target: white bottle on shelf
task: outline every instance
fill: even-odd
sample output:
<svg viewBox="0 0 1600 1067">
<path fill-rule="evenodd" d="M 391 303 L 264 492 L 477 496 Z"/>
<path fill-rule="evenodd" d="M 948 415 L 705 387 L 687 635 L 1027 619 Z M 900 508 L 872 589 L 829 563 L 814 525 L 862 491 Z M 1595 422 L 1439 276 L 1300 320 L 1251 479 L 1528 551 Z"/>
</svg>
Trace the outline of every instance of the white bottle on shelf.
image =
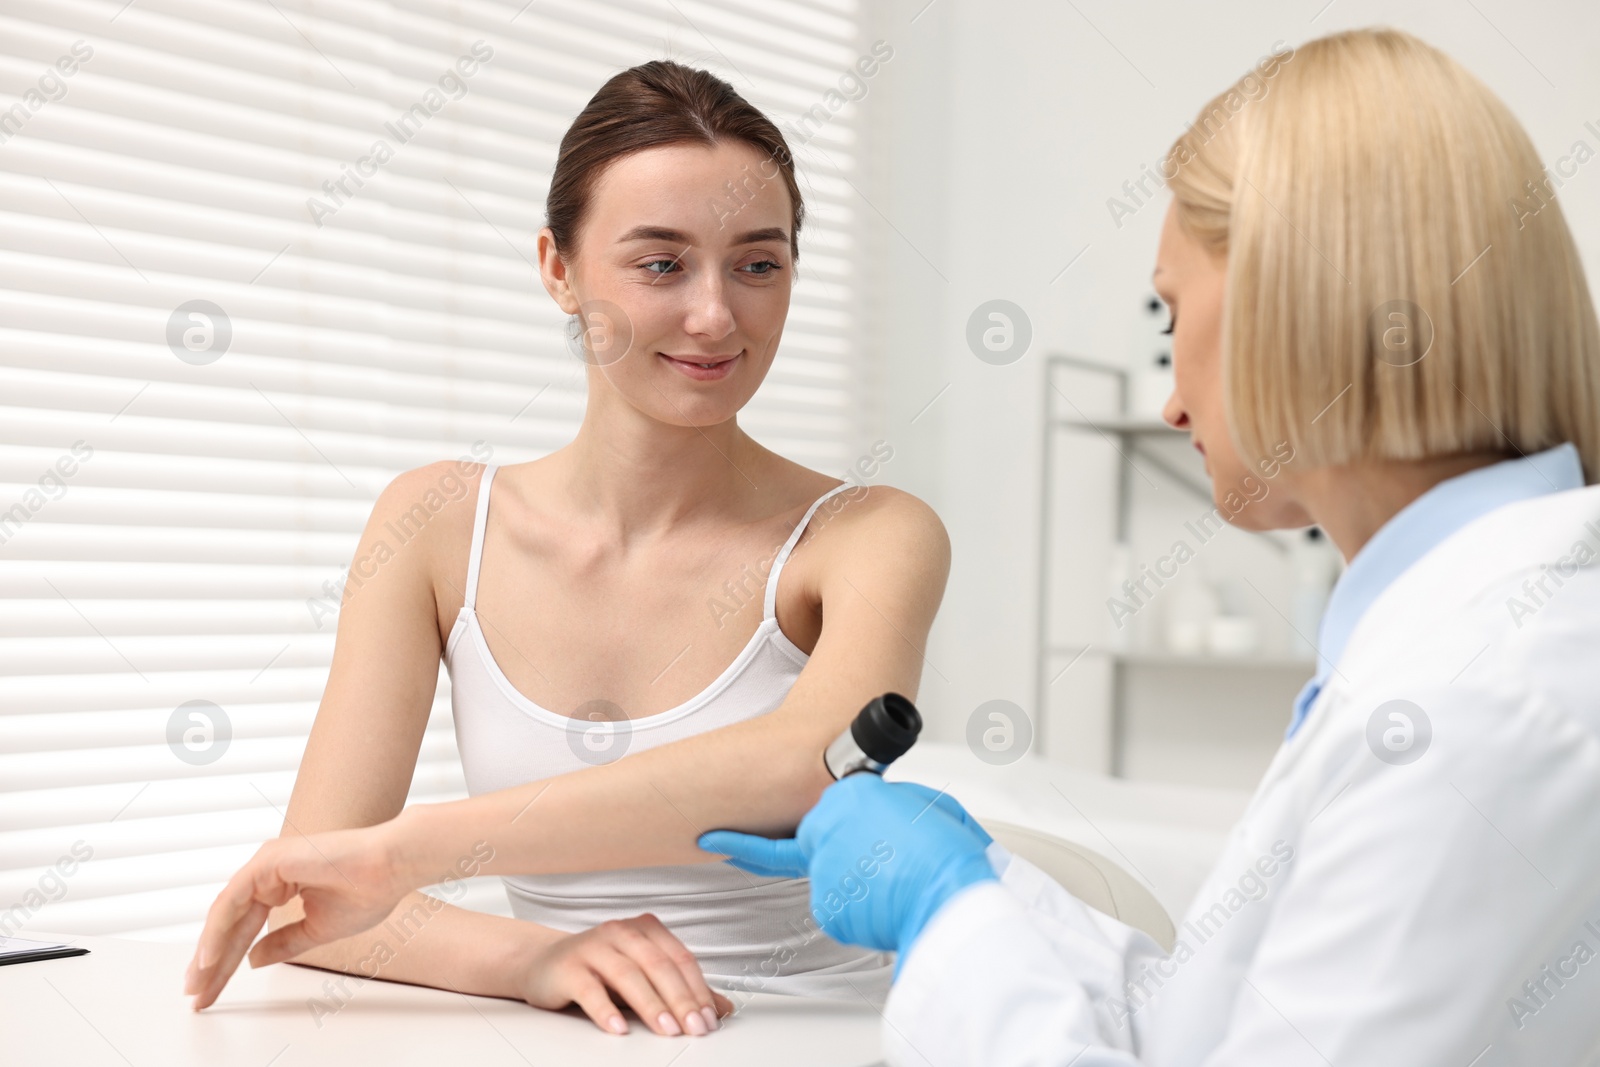
<svg viewBox="0 0 1600 1067">
<path fill-rule="evenodd" d="M 1203 575 L 1197 573 L 1180 576 L 1168 602 L 1165 621 L 1165 642 L 1168 652 L 1179 655 L 1199 655 L 1206 653 L 1212 621 L 1220 614 L 1219 595 Z"/>
<path fill-rule="evenodd" d="M 1112 543 L 1107 580 L 1108 612 L 1105 627 L 1105 641 L 1107 650 L 1113 653 L 1126 653 L 1131 647 L 1132 616 L 1114 615 L 1109 606 L 1114 602 L 1128 604 L 1128 598 L 1124 585 L 1132 576 L 1132 549 L 1129 543 L 1121 541 Z"/>
</svg>

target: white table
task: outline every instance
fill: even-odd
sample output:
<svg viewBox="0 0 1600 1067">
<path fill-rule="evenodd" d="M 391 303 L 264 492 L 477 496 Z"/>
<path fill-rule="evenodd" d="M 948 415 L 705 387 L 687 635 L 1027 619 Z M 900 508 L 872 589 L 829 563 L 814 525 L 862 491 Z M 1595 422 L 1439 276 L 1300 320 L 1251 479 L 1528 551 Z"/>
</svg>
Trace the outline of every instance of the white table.
<svg viewBox="0 0 1600 1067">
<path fill-rule="evenodd" d="M 301 1067 L 321 1064 L 366 1067 L 469 1064 L 473 1067 L 607 1067 L 709 1067 L 759 1064 L 763 1067 L 859 1067 L 880 1062 L 880 1015 L 870 1004 L 755 994 L 718 1031 L 702 1037 L 658 1037 L 632 1017 L 628 1036 L 605 1035 L 576 1010 L 548 1013 L 517 1002 L 379 981 L 361 984 L 338 1011 L 317 1019 L 308 1002 L 334 1003 L 323 986 L 338 975 L 288 964 L 237 972 L 214 1006 L 196 1015 L 180 991 L 191 951 L 185 946 L 95 937 L 70 938 L 24 931 L 17 936 L 75 943 L 91 950 L 88 955 L 0 967 L 0 1061 L 10 1067 L 49 1065 L 136 1067 Z"/>
<path fill-rule="evenodd" d="M 702 1037 L 658 1038 L 635 1020 L 625 1038 L 603 1034 L 578 1012 L 546 1013 L 516 1002 L 376 981 L 361 985 L 345 1007 L 316 1023 L 309 1001 L 332 1002 L 324 986 L 338 975 L 290 965 L 237 972 L 216 1006 L 196 1016 L 179 990 L 192 947 L 90 937 L 75 938 L 23 931 L 20 936 L 79 943 L 92 950 L 88 956 L 0 967 L 0 1063 L 184 1067 L 189 1064 L 288 1067 L 323 1063 L 380 1067 L 418 1063 L 519 1067 L 574 1064 L 681 1067 L 821 1065 L 859 1067 L 880 1062 L 880 1015 L 868 1004 L 756 995 L 719 1032 Z M 1150 886 L 1175 919 L 1182 915 L 1249 797 L 1241 791 L 1118 780 L 1061 767 L 1030 755 L 1002 767 L 983 764 L 964 745 L 927 741 L 918 744 L 889 774 L 948 789 L 974 813 L 1058 834 L 1114 859 Z"/>
</svg>

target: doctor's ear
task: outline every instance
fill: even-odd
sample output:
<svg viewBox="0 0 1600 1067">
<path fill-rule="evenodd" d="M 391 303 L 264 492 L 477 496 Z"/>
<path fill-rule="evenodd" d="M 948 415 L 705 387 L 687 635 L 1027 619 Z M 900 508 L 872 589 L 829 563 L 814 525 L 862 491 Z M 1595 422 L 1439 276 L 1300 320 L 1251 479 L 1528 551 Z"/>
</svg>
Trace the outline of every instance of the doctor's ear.
<svg viewBox="0 0 1600 1067">
<path fill-rule="evenodd" d="M 537 238 L 537 248 L 540 276 L 545 288 L 564 313 L 570 315 L 578 313 L 580 305 L 573 288 L 572 266 L 557 247 L 553 231 L 548 226 L 541 229 Z"/>
</svg>

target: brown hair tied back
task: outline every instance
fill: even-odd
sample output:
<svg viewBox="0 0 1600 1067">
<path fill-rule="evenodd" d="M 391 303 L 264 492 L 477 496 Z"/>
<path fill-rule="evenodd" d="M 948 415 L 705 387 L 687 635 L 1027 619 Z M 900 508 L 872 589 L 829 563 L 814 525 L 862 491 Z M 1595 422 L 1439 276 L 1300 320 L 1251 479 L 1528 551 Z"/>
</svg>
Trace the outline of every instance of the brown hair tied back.
<svg viewBox="0 0 1600 1067">
<path fill-rule="evenodd" d="M 595 184 L 609 163 L 633 152 L 664 145 L 695 144 L 711 147 L 727 141 L 745 142 L 763 155 L 762 173 L 750 177 L 758 185 L 778 172 L 788 190 L 792 206 L 791 253 L 798 257 L 798 237 L 805 212 L 787 142 L 775 124 L 724 81 L 711 73 L 667 60 L 656 60 L 627 69 L 610 78 L 586 105 L 562 138 L 547 199 L 547 219 L 557 250 L 566 258 L 576 247 L 576 235 L 584 219 Z"/>
</svg>

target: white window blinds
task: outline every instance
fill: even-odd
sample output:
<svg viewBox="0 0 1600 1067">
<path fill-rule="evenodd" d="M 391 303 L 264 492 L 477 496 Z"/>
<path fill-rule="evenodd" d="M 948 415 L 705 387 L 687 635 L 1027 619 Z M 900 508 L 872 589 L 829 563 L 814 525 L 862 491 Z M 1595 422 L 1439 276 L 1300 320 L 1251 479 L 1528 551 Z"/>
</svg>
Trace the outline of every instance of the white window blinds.
<svg viewBox="0 0 1600 1067">
<path fill-rule="evenodd" d="M 713 69 L 792 132 L 809 209 L 791 317 L 774 371 L 741 420 L 759 440 L 796 460 L 842 476 L 865 439 L 871 374 L 858 329 L 868 284 L 855 93 L 870 53 L 853 1 L 557 0 L 5 0 L 0 18 L 0 928 L 189 940 L 223 880 L 278 828 L 332 654 L 339 586 L 373 499 L 397 472 L 441 459 L 529 460 L 570 440 L 584 407 L 582 366 L 565 351 L 562 317 L 540 287 L 531 261 L 558 139 L 582 104 L 617 69 L 663 55 Z M 410 795 L 415 802 L 464 796 L 443 675 Z M 499 887 L 487 885 L 468 900 L 502 909 Z"/>
</svg>

